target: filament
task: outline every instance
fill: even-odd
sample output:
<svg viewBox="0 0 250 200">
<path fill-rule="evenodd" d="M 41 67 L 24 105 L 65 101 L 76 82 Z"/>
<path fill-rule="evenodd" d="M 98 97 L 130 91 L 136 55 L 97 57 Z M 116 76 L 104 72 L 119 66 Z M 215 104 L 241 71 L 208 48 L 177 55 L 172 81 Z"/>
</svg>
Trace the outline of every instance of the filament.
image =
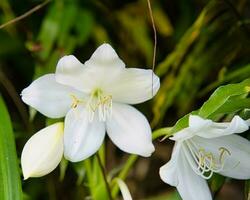
<svg viewBox="0 0 250 200">
<path fill-rule="evenodd" d="M 230 156 L 231 154 L 229 150 L 224 147 L 220 147 L 218 150 L 219 155 L 216 157 L 212 152 L 208 152 L 203 148 L 199 147 L 192 139 L 189 139 L 184 142 L 183 147 L 184 153 L 186 157 L 188 162 L 195 173 L 205 179 L 210 179 L 214 173 L 221 172 L 219 171 L 223 170 L 226 158 L 226 154 Z"/>
</svg>

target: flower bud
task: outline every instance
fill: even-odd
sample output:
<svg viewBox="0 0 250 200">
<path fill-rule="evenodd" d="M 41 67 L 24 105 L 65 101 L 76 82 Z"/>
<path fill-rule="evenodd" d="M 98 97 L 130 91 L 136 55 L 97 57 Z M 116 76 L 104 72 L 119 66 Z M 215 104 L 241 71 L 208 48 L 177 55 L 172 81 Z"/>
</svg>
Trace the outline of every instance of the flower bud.
<svg viewBox="0 0 250 200">
<path fill-rule="evenodd" d="M 60 162 L 62 158 L 63 154 L 63 123 L 59 122 L 49 126 L 41 130 L 32 136 L 25 145 L 21 157 L 21 162 L 24 179 L 25 180 L 31 177 L 38 177 L 43 176 L 49 173 L 55 169 Z"/>
</svg>

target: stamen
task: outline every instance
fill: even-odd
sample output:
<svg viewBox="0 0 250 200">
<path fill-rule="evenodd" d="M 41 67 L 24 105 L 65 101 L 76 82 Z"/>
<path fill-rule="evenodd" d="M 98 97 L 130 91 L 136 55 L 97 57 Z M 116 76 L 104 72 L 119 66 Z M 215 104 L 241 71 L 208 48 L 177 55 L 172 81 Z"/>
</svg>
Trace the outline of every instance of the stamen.
<svg viewBox="0 0 250 200">
<path fill-rule="evenodd" d="M 221 147 L 219 148 L 220 154 L 219 160 L 222 164 L 223 156 L 227 153 L 229 155 L 231 155 L 230 151 L 224 147 Z"/>
<path fill-rule="evenodd" d="M 72 103 L 71 108 L 75 108 L 79 105 L 77 104 L 83 103 L 83 100 L 78 99 L 74 94 L 72 94 L 70 95 L 72 99 Z"/>
<path fill-rule="evenodd" d="M 197 167 L 197 162 L 194 162 L 194 160 L 190 158 L 189 154 L 188 153 L 188 149 L 185 144 L 184 146 L 183 144 L 184 155 L 185 153 L 188 162 L 195 173 L 200 176 L 204 178 L 205 179 L 206 179 L 206 175 L 205 177 L 204 175 Z"/>
<path fill-rule="evenodd" d="M 191 139 L 185 141 L 185 145 L 183 145 L 184 152 L 189 163 L 192 168 L 196 174 L 204 178 L 204 179 L 208 179 L 211 178 L 214 172 L 216 173 L 221 171 L 224 167 L 225 161 L 225 156 L 226 154 L 231 155 L 230 151 L 224 147 L 221 147 L 217 150 L 219 150 L 219 156 L 216 158 L 212 152 L 206 152 L 204 148 L 201 148 Z M 190 155 L 191 154 L 191 155 L 193 159 L 190 159 Z M 188 150 L 190 153 L 190 154 L 188 154 Z"/>
<path fill-rule="evenodd" d="M 106 121 L 106 119 L 112 115 L 112 96 L 110 95 L 104 95 L 102 91 L 103 90 L 97 89 L 93 91 L 88 101 L 87 102 L 87 109 L 89 116 L 89 121 L 93 121 L 96 110 L 98 112 L 98 116 L 100 121 Z"/>
</svg>

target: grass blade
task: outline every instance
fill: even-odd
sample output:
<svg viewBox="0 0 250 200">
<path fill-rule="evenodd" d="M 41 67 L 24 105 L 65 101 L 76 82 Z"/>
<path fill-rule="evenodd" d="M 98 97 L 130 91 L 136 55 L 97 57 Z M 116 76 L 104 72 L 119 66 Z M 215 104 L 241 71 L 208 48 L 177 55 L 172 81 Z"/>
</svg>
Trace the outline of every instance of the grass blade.
<svg viewBox="0 0 250 200">
<path fill-rule="evenodd" d="M 3 200 L 20 200 L 22 196 L 21 187 L 20 174 L 19 176 L 18 164 L 15 145 L 15 141 L 11 124 L 10 116 L 9 115 L 7 109 L 1 96 L 0 97 L 0 152 L 0 199 Z"/>
</svg>

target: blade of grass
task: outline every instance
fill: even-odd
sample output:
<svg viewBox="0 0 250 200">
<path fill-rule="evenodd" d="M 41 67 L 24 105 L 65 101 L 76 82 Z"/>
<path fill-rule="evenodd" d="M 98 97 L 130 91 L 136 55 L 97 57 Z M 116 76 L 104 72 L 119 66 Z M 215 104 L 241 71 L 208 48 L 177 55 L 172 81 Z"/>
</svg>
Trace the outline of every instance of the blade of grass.
<svg viewBox="0 0 250 200">
<path fill-rule="evenodd" d="M 15 145 L 15 141 L 12 128 L 10 117 L 8 113 L 7 109 L 1 96 L 0 97 L 0 152 L 0 199 L 7 200 L 21 200 L 22 198 L 21 184 L 19 172 L 18 168 L 18 164 Z"/>
</svg>

